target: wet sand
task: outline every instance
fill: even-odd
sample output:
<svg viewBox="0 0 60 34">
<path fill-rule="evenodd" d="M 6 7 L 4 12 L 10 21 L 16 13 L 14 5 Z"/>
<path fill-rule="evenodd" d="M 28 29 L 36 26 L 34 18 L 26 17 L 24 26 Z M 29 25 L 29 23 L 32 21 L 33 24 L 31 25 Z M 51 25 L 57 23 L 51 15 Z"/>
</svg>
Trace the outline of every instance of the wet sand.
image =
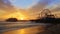
<svg viewBox="0 0 60 34">
<path fill-rule="evenodd" d="M 52 25 L 48 25 L 50 24 L 47 25 L 43 25 L 31 27 L 28 26 L 27 28 L 18 29 L 14 30 L 7 31 L 2 33 L 3 34 L 60 34 L 60 24 Z M 13 25 L 14 24 L 10 25 L 13 26 Z M 9 28 L 8 26 L 7 28 Z M 16 25 L 16 24 L 15 23 L 15 25 Z M 18 24 L 18 26 L 19 26 L 19 25 Z M 25 26 L 25 25 L 24 24 L 24 26 Z M 32 25 L 31 24 L 31 26 L 32 26 Z M 1 33 L 0 32 L 0 34 L 1 34 Z"/>
<path fill-rule="evenodd" d="M 10 31 L 2 33 L 4 34 L 36 34 L 40 32 L 43 32 L 44 31 L 44 27 L 42 26 L 35 26 L 37 27 L 33 27 L 21 29 Z"/>
</svg>

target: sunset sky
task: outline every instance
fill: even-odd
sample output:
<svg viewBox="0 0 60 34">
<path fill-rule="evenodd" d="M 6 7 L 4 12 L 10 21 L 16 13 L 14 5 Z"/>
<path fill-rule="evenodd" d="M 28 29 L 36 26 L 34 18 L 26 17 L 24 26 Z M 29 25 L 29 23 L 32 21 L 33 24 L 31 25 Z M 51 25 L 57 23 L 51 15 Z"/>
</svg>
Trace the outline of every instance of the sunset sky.
<svg viewBox="0 0 60 34">
<path fill-rule="evenodd" d="M 0 0 L 0 17 L 1 15 L 0 19 L 4 18 L 2 19 L 4 19 L 12 17 L 14 17 L 18 19 L 35 19 L 39 16 L 38 13 L 39 15 L 41 11 L 40 10 L 44 9 L 42 8 L 46 9 L 50 9 L 52 11 L 58 11 L 58 12 L 56 12 L 57 15 L 58 13 L 59 12 L 60 14 L 60 0 Z"/>
<path fill-rule="evenodd" d="M 34 4 L 38 2 L 40 0 L 10 0 L 14 6 L 21 7 L 21 8 L 25 8 L 29 7 L 29 6 Z"/>
<path fill-rule="evenodd" d="M 10 0 L 13 5 L 17 7 L 25 8 L 29 7 L 34 4 L 38 3 L 40 1 L 46 1 L 44 0 Z M 49 5 L 48 6 L 54 5 L 56 3 L 60 3 L 60 0 L 49 0 Z"/>
</svg>

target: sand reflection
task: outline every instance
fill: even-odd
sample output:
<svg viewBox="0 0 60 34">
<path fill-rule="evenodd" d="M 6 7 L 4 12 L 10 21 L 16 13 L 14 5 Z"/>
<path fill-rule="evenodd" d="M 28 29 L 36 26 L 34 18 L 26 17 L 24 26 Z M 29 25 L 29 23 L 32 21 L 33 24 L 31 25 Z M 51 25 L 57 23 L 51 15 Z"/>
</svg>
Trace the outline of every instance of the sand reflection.
<svg viewBox="0 0 60 34">
<path fill-rule="evenodd" d="M 37 27 L 32 27 L 28 28 L 20 29 L 12 31 L 5 32 L 2 34 L 35 34 L 41 32 L 43 32 L 45 27 L 43 26 L 35 26 Z"/>
</svg>

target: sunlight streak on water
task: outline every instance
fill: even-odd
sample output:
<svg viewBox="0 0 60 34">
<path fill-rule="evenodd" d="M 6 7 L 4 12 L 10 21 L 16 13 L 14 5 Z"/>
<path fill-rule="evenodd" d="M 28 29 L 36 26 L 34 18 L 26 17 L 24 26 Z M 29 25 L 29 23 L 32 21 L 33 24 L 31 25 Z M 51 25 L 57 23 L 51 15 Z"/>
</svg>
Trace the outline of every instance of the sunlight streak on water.
<svg viewBox="0 0 60 34">
<path fill-rule="evenodd" d="M 3 32 L 3 34 L 34 34 L 45 31 L 45 27 L 50 24 L 44 24 L 44 23 L 33 23 L 33 22 L 26 22 L 25 24 L 24 22 L 21 23 L 21 22 L 0 22 L 0 26 L 3 26 L 1 27 L 2 30 L 6 30 L 4 32 L 2 31 Z M 1 25 L 1 24 L 3 24 Z M 3 28 L 3 29 L 2 28 Z M 7 31 L 6 31 L 7 30 Z"/>
<path fill-rule="evenodd" d="M 43 32 L 44 31 L 44 27 L 42 26 L 37 26 L 39 27 L 34 27 L 21 29 L 16 30 L 12 31 L 5 32 L 2 34 L 35 34 L 39 32 Z"/>
</svg>

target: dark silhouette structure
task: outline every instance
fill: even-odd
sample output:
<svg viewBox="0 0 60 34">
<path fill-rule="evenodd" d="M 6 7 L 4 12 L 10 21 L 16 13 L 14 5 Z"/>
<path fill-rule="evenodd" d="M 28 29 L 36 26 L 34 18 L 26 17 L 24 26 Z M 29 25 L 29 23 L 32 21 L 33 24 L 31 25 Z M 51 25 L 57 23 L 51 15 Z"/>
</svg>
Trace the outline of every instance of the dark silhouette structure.
<svg viewBox="0 0 60 34">
<path fill-rule="evenodd" d="M 41 18 L 39 18 L 35 20 L 31 20 L 32 22 L 39 23 L 49 23 L 56 24 L 60 23 L 60 18 L 55 18 L 55 15 L 51 14 L 50 10 L 46 9 L 45 10 L 44 9 L 42 13 L 41 11 L 41 17 L 44 13 L 45 15 L 45 16 Z M 39 17 L 40 17 L 40 16 L 39 15 Z"/>
<path fill-rule="evenodd" d="M 15 22 L 19 21 L 15 18 L 9 18 L 5 20 L 8 22 Z"/>
</svg>

